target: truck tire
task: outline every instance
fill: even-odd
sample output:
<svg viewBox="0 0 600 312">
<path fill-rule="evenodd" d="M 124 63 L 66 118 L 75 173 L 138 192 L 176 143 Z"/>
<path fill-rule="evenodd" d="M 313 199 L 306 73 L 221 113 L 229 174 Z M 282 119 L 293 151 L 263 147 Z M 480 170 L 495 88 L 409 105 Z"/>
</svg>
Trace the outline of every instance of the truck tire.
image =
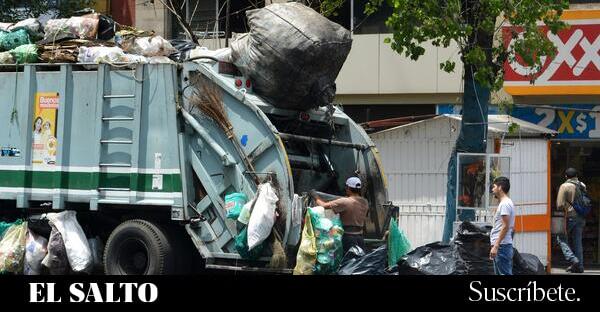
<svg viewBox="0 0 600 312">
<path fill-rule="evenodd" d="M 113 230 L 107 242 L 104 253 L 104 270 L 107 275 L 154 275 L 171 274 L 174 270 L 174 251 L 169 241 L 167 236 L 162 229 L 149 221 L 138 219 L 123 222 Z"/>
</svg>

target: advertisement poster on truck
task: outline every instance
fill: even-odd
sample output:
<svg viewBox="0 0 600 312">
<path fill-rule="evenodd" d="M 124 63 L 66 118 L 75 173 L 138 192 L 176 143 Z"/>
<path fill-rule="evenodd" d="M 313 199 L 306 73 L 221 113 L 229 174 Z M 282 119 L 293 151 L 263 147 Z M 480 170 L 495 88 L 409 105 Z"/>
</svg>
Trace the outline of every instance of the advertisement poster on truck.
<svg viewBox="0 0 600 312">
<path fill-rule="evenodd" d="M 32 150 L 33 148 L 32 163 L 33 166 L 53 166 L 56 162 L 57 141 L 56 136 L 56 125 L 58 113 L 59 101 L 59 94 L 55 92 L 38 92 L 35 97 L 33 123 L 33 132 L 32 137 L 33 141 Z"/>
</svg>

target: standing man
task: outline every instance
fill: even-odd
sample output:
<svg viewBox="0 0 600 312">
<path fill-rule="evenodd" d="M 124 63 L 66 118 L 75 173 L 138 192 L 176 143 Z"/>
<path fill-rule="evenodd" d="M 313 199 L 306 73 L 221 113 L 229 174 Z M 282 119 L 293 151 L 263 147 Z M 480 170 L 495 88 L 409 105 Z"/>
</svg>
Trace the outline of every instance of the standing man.
<svg viewBox="0 0 600 312">
<path fill-rule="evenodd" d="M 515 208 L 512 200 L 507 196 L 510 189 L 510 182 L 508 178 L 504 177 L 499 177 L 494 180 L 492 191 L 494 195 L 500 202 L 495 214 L 493 227 L 490 235 L 491 245 L 490 258 L 493 262 L 496 275 L 512 275 L 513 243 L 512 236 L 515 220 Z"/>
<path fill-rule="evenodd" d="M 361 180 L 357 177 L 350 177 L 345 184 L 346 197 L 339 198 L 328 202 L 323 201 L 317 196 L 315 199 L 316 204 L 327 209 L 332 209 L 335 213 L 339 213 L 343 225 L 344 231 L 342 239 L 343 250 L 344 254 L 353 246 L 357 245 L 364 250 L 365 248 L 362 231 L 368 212 L 368 201 L 360 195 L 361 191 Z"/>
<path fill-rule="evenodd" d="M 577 213 L 573 206 L 577 189 L 580 185 L 584 188 L 583 183 L 578 180 L 578 174 L 576 169 L 572 168 L 568 168 L 565 172 L 566 181 L 560 186 L 557 198 L 557 209 L 564 211 L 565 221 L 565 226 L 564 233 L 557 235 L 557 241 L 560 246 L 564 256 L 571 264 L 565 271 L 579 274 L 584 272 L 583 263 L 583 258 L 582 235 L 585 224 L 585 217 Z M 572 240 L 570 247 L 569 240 Z"/>
</svg>

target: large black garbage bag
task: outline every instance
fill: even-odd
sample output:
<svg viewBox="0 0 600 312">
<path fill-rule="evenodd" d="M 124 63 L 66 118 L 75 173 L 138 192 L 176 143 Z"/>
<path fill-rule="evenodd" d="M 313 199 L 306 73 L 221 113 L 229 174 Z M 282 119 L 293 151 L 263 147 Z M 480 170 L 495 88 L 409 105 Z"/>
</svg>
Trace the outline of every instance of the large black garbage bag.
<svg viewBox="0 0 600 312">
<path fill-rule="evenodd" d="M 491 247 L 489 234 L 492 228 L 491 226 L 479 226 L 469 222 L 462 222 L 458 228 L 453 242 L 461 258 L 465 261 L 467 269 L 467 274 L 472 275 L 491 275 L 495 274 L 494 270 L 493 261 L 489 259 L 489 255 Z"/>
<path fill-rule="evenodd" d="M 390 274 L 386 271 L 387 263 L 387 246 L 384 245 L 363 256 L 360 256 L 360 252 L 353 252 L 352 249 L 347 252 L 342 261 L 340 268 L 337 273 L 339 275 L 385 275 Z"/>
<path fill-rule="evenodd" d="M 417 248 L 410 252 L 399 261 L 397 270 L 399 275 L 462 275 L 467 274 L 466 264 L 461 258 L 457 249 L 452 245 L 444 244 L 440 242 L 434 242 Z"/>
<path fill-rule="evenodd" d="M 342 266 L 353 259 L 356 259 L 365 256 L 366 254 L 363 249 L 356 245 L 353 246 L 349 248 L 349 249 L 344 255 L 340 263 L 340 266 Z"/>
<path fill-rule="evenodd" d="M 351 48 L 352 39 L 348 30 L 324 17 L 310 8 L 299 3 L 294 2 L 273 4 L 264 8 L 246 11 L 250 32 L 241 36 L 231 44 L 233 62 L 243 74 L 251 79 L 254 92 L 266 98 L 276 107 L 298 110 L 304 110 L 326 105 L 332 102 L 335 95 L 335 80 Z"/>
<path fill-rule="evenodd" d="M 524 253 L 519 253 L 516 248 L 514 248 L 513 261 L 513 275 L 545 275 L 546 271 L 544 266 L 541 262 L 538 257 L 532 254 Z"/>
</svg>

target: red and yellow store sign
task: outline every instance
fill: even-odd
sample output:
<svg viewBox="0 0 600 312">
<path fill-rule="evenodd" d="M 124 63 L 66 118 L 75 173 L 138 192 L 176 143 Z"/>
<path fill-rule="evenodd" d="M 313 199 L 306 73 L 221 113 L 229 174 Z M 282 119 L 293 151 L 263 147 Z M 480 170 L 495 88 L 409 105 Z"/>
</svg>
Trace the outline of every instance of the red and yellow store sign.
<svg viewBox="0 0 600 312">
<path fill-rule="evenodd" d="M 541 30 L 545 32 L 549 40 L 553 42 L 556 47 L 556 55 L 552 58 L 543 56 L 542 61 L 544 65 L 534 84 L 530 83 L 531 68 L 525 65 L 518 56 L 516 62 L 505 64 L 504 88 L 509 94 L 516 95 L 589 95 L 600 94 L 600 10 L 579 10 L 575 11 L 565 11 L 561 17 L 570 27 L 560 32 L 556 35 L 552 34 L 546 26 L 540 26 Z M 503 31 L 503 36 L 505 47 L 509 48 L 513 41 L 511 34 L 511 26 L 504 26 Z"/>
</svg>

